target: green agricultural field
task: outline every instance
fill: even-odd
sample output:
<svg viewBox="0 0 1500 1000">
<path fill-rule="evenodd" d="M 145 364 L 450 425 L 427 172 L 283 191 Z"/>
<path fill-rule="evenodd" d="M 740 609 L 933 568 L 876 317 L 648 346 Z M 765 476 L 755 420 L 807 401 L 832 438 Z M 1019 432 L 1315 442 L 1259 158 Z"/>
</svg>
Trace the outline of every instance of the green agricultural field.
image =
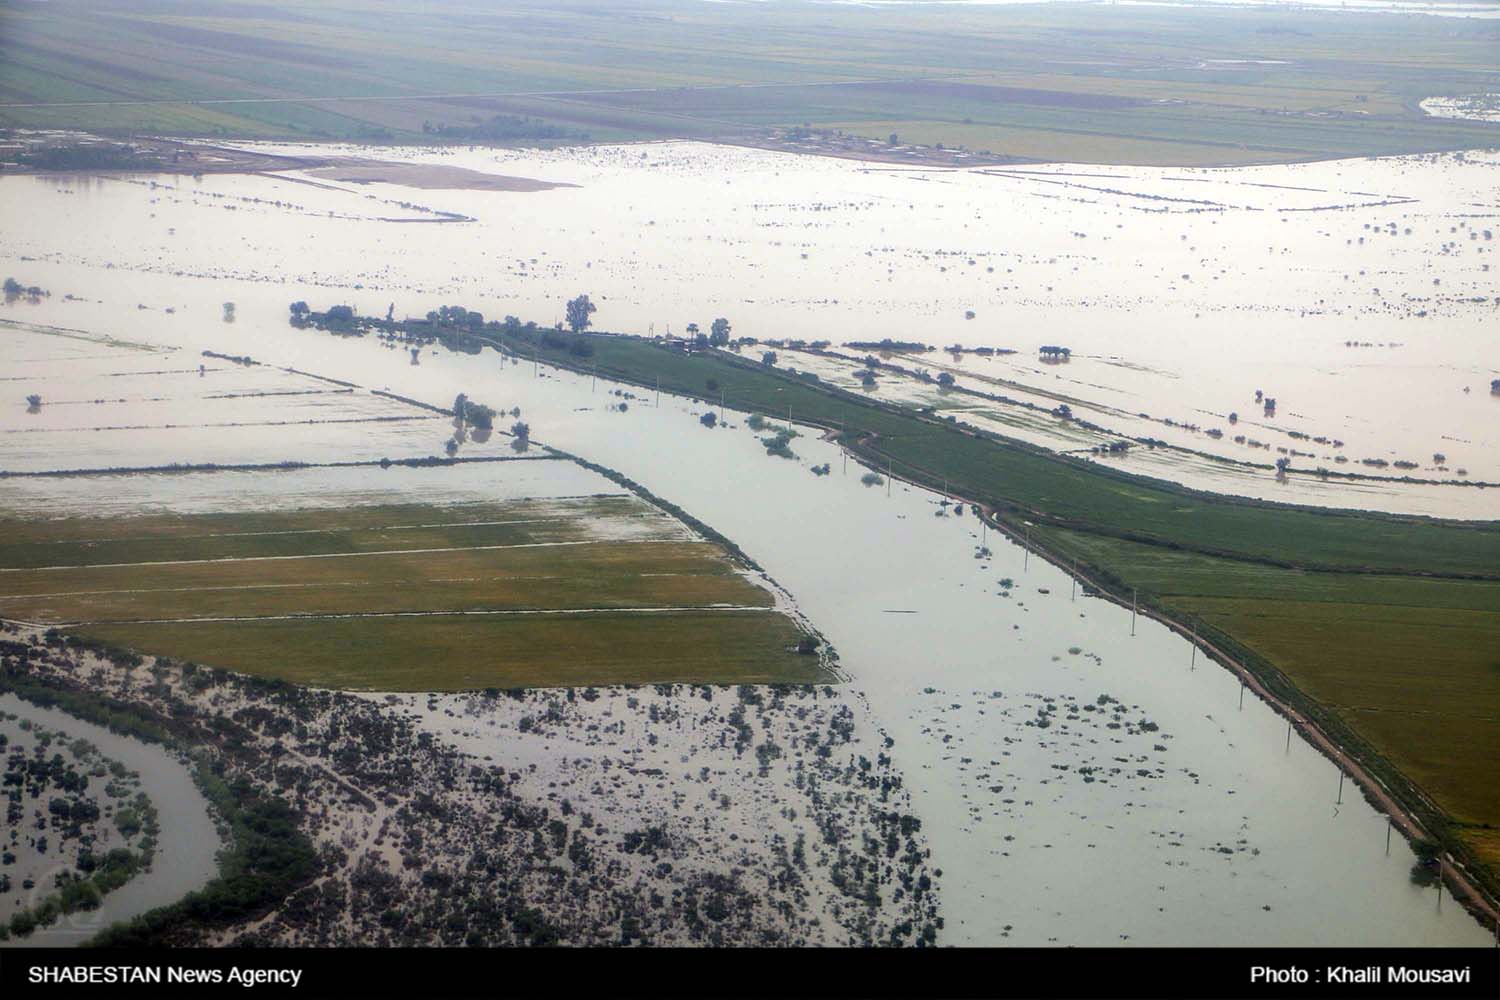
<svg viewBox="0 0 1500 1000">
<path fill-rule="evenodd" d="M 722 546 L 693 537 L 678 520 L 632 496 L 595 497 L 439 506 L 399 505 L 273 512 L 0 522 L 0 617 L 50 626 L 143 651 L 321 686 L 411 690 L 654 682 L 736 683 L 828 680 L 817 657 L 796 653 L 803 630 L 773 607 L 772 595 L 733 564 Z"/>
<path fill-rule="evenodd" d="M 896 475 L 981 501 L 1014 530 L 1030 521 L 1033 540 L 1064 565 L 1076 559 L 1082 570 L 1128 600 L 1133 588 L 1147 607 L 1157 607 L 1247 663 L 1278 695 L 1295 703 L 1386 781 L 1449 846 L 1466 853 L 1492 888 L 1500 881 L 1500 803 L 1492 763 L 1500 751 L 1500 522 L 1463 522 L 1284 506 L 1205 494 L 1055 455 L 720 352 L 684 353 L 634 338 L 593 336 L 587 367 L 623 380 L 702 397 L 724 395 L 730 407 L 815 423 L 837 431 L 851 452 L 882 472 L 892 463 Z M 578 363 L 564 351 L 503 334 L 525 355 L 536 349 L 561 365 Z"/>
<path fill-rule="evenodd" d="M 789 618 L 770 611 L 534 616 L 523 618 L 469 617 L 292 620 L 88 626 L 76 634 L 121 646 L 150 651 L 169 651 L 180 658 L 312 686 L 387 691 L 454 691 L 497 688 L 663 683 L 731 684 L 824 682 L 830 679 L 813 658 L 788 651 L 803 636 Z"/>
<path fill-rule="evenodd" d="M 182 135 L 378 141 L 466 141 L 486 126 L 497 144 L 694 137 L 760 141 L 772 130 L 805 125 L 880 140 L 959 147 L 1026 159 L 1177 164 L 1268 162 L 1500 145 L 1500 126 L 1429 118 L 1416 105 L 1425 96 L 1480 93 L 1493 86 L 1494 40 L 1489 22 L 1435 17 L 1351 16 L 1322 12 L 1054 5 L 893 5 L 865 8 L 815 4 L 707 4 L 690 0 L 564 0 L 558 3 L 477 7 L 455 1 L 292 4 L 282 0 L 208 0 L 190 5 L 0 4 L 0 126 L 149 131 Z"/>
</svg>

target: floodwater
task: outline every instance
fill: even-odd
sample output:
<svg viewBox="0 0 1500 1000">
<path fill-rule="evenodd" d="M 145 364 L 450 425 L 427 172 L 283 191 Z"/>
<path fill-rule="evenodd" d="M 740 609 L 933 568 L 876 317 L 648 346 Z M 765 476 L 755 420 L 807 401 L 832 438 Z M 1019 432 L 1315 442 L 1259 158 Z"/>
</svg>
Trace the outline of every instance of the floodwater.
<svg viewBox="0 0 1500 1000">
<path fill-rule="evenodd" d="M 939 867 L 960 876 L 943 881 L 948 943 L 1353 944 L 1485 943 L 1485 930 L 1406 879 L 1413 857 L 1398 836 L 1387 858 L 1384 818 L 1346 787 L 1338 804 L 1338 770 L 1294 734 L 1288 751 L 1285 722 L 1249 694 L 1241 710 L 1237 678 L 1192 656 L 1187 642 L 1142 618 L 1132 638 L 1129 610 L 1072 594 L 1066 574 L 989 535 L 992 558 L 975 559 L 981 529 L 970 514 L 937 516 L 939 496 L 912 487 L 862 486 L 862 469 L 806 426 L 792 443 L 797 461 L 770 457 L 734 412 L 723 429 L 707 430 L 696 417 L 711 406 L 664 395 L 660 408 L 640 403 L 623 414 L 607 410 L 620 386 L 585 376 L 507 363 L 488 353 L 481 364 L 454 354 L 424 358 L 421 375 L 434 399 L 463 383 L 472 398 L 501 393 L 523 406 L 537 438 L 617 469 L 731 537 L 779 583 L 838 650 L 842 668 L 893 737 Z M 374 373 L 387 359 L 373 343 L 338 343 L 319 335 L 346 365 Z M 1122 722 L 1149 720 L 1159 728 L 1131 733 L 1080 707 L 1104 694 L 1127 706 Z M 1050 699 L 1055 707 L 1047 729 L 1031 725 Z M 815 477 L 808 467 L 825 462 L 833 474 Z M 1096 781 L 1084 781 L 1079 768 L 1095 768 Z"/>
<path fill-rule="evenodd" d="M 1419 106 L 1423 112 L 1434 117 L 1463 119 L 1494 122 L 1500 120 L 1500 94 L 1492 93 L 1483 93 L 1459 97 L 1443 96 L 1424 99 Z"/>
<path fill-rule="evenodd" d="M 1500 313 L 1493 275 L 1500 156 L 1476 153 L 1230 169 L 1067 167 L 940 169 L 896 167 L 692 143 L 666 143 L 544 151 L 383 149 L 379 155 L 579 185 L 540 192 L 424 190 L 283 176 L 0 180 L 0 269 L 52 293 L 36 304 L 21 298 L 0 309 L 0 320 L 186 347 L 170 357 L 176 367 L 196 369 L 201 349 L 254 357 L 261 336 L 282 328 L 288 302 L 351 303 L 364 312 L 419 315 L 444 303 L 551 324 L 573 294 L 590 293 L 601 329 L 661 334 L 725 315 L 739 336 L 833 341 L 893 339 L 1014 349 L 1015 354 L 959 360 L 960 384 L 996 377 L 1043 398 L 1061 393 L 1110 433 L 1166 439 L 1175 449 L 1127 467 L 1201 488 L 1299 502 L 1490 519 L 1500 516 L 1498 496 L 1485 488 L 1316 480 L 1315 467 L 1394 477 L 1500 482 L 1500 372 L 1486 328 Z M 1298 450 L 1287 484 L 1267 471 L 1231 476 L 1187 451 L 1268 464 Z M 342 424 L 310 430 L 367 455 L 381 447 L 375 426 Z M 1070 347 L 1067 365 L 1040 364 L 1039 346 Z M 11 374 L 18 405 L 29 376 L 45 377 L 45 363 Z M 392 367 L 381 386 L 396 391 L 416 371 Z M 465 215 L 473 222 L 435 222 L 437 211 Z M 222 303 L 237 303 L 235 323 L 222 322 Z M 1271 447 L 1259 450 L 1232 440 L 1241 433 Z M 166 437 L 159 454 L 191 450 Z M 1255 392 L 1278 402 L 1268 415 Z M 63 454 L 84 447 L 60 439 Z"/>
<path fill-rule="evenodd" d="M 1263 705 L 1170 632 L 1103 601 L 1073 596 L 1067 575 L 939 507 L 936 494 L 897 484 L 861 485 L 862 469 L 804 426 L 791 461 L 767 456 L 738 413 L 712 431 L 696 420 L 706 405 L 668 395 L 612 409 L 631 388 L 499 358 L 424 351 L 418 364 L 372 340 L 346 340 L 285 325 L 288 300 L 417 313 L 445 302 L 547 320 L 573 293 L 591 293 L 602 325 L 629 330 L 730 316 L 738 333 L 841 340 L 892 337 L 1025 347 L 1065 342 L 1075 350 L 1067 375 L 1149 414 L 1244 407 L 1256 387 L 1280 396 L 1281 413 L 1364 448 L 1430 448 L 1435 437 L 1477 477 L 1498 478 L 1486 341 L 1485 238 L 1457 232 L 1461 214 L 1492 210 L 1494 163 L 1482 158 L 1357 162 L 1239 171 L 1119 171 L 1093 185 L 1134 191 L 1129 197 L 1061 186 L 1077 179 L 879 168 L 680 144 L 542 153 L 456 154 L 454 162 L 583 185 L 535 194 L 421 191 L 424 204 L 467 207 L 479 224 L 391 224 L 335 219 L 209 196 L 362 200 L 263 177 L 63 185 L 29 179 L 0 180 L 9 268 L 54 296 L 10 309 L 31 321 L 172 348 L 187 362 L 207 348 L 447 406 L 458 391 L 500 409 L 519 406 L 536 439 L 617 469 L 736 541 L 794 600 L 840 653 L 840 667 L 891 737 L 940 868 L 947 944 L 1485 944 L 1479 924 L 1407 880 L 1413 857 L 1399 837 L 1385 854 L 1385 819 L 1339 781 L 1337 770 Z M 1398 188 L 1414 198 L 1398 206 L 1284 213 L 1275 205 L 1385 199 Z M 0 481 L 0 502 L 59 486 L 86 504 L 70 479 Z M 1231 213 L 1170 208 L 1185 189 L 1194 198 L 1251 204 Z M 1455 504 L 1495 517 L 1492 492 L 1454 487 Z M 1362 260 L 1382 294 L 1334 292 Z M 1362 225 L 1391 217 L 1415 234 L 1375 240 Z M 498 479 L 562 462 L 485 464 Z M 114 481 L 146 498 L 167 480 L 131 477 Z M 430 431 L 406 427 L 411 456 L 430 454 Z M 276 429 L 224 428 L 260 449 Z M 1345 348 L 1355 329 L 1401 347 Z M 351 472 L 358 491 L 397 469 Z M 402 482 L 455 471 L 405 469 Z M 234 300 L 238 319 L 223 324 L 219 304 Z M 328 458 L 290 438 L 302 460 Z M 21 405 L 0 427 L 25 426 Z M 68 290 L 102 302 L 62 302 Z M 1273 181 L 1316 190 L 1262 189 Z"/>
<path fill-rule="evenodd" d="M 0 694 L 0 708 L 74 739 L 83 738 L 94 744 L 106 758 L 117 761 L 139 774 L 141 788 L 157 808 L 160 831 L 152 867 L 105 896 L 97 909 L 68 914 L 24 939 L 12 938 L 5 946 L 62 947 L 79 945 L 112 923 L 131 919 L 156 907 L 170 904 L 208 883 L 217 873 L 217 853 L 223 845 L 204 800 L 185 765 L 159 747 L 117 734 L 54 709 L 35 706 L 11 694 Z M 53 888 L 43 879 L 35 891 L 38 903 Z"/>
</svg>

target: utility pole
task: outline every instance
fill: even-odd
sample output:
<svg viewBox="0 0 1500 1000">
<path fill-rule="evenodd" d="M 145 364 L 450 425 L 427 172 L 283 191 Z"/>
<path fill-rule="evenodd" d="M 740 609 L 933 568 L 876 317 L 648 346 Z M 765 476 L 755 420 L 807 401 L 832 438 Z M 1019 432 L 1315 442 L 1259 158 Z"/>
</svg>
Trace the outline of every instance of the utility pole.
<svg viewBox="0 0 1500 1000">
<path fill-rule="evenodd" d="M 1293 727 L 1291 720 L 1289 718 L 1286 739 L 1286 747 L 1285 751 L 1287 755 L 1289 755 L 1290 749 L 1290 743 Z"/>
<path fill-rule="evenodd" d="M 1192 650 L 1190 656 L 1190 673 L 1195 669 L 1196 653 L 1197 646 L 1196 639 L 1196 626 L 1192 626 L 1192 635 L 1191 642 Z"/>
<path fill-rule="evenodd" d="M 1131 631 L 1131 637 L 1135 635 L 1137 608 L 1137 592 L 1134 587 L 1132 590 L 1132 608 Z"/>
<path fill-rule="evenodd" d="M 659 409 L 660 395 L 660 377 L 658 373 L 655 379 L 656 391 L 655 404 Z"/>
<path fill-rule="evenodd" d="M 592 377 L 591 392 L 596 392 L 597 388 L 597 361 L 595 361 L 593 365 Z"/>
<path fill-rule="evenodd" d="M 891 495 L 892 491 L 893 469 L 893 459 L 888 458 L 888 472 L 887 476 L 888 494 L 888 499 Z"/>
<path fill-rule="evenodd" d="M 1386 856 L 1389 857 L 1390 853 L 1391 838 L 1394 825 L 1394 822 L 1392 818 L 1388 817 L 1388 823 L 1385 850 Z"/>
<path fill-rule="evenodd" d="M 724 423 L 725 405 L 725 395 L 724 390 L 721 390 L 720 416 L 720 423 Z"/>
<path fill-rule="evenodd" d="M 1077 559 L 1076 556 L 1073 562 L 1072 585 L 1072 593 L 1070 599 L 1071 600 L 1076 602 L 1077 584 L 1078 580 L 1077 571 Z"/>
<path fill-rule="evenodd" d="M 1239 701 L 1238 710 L 1243 711 L 1243 706 L 1244 695 L 1246 688 L 1246 684 L 1242 679 Z"/>
<path fill-rule="evenodd" d="M 1340 767 L 1339 784 L 1336 804 L 1341 804 L 1342 800 L 1342 790 L 1344 783 L 1345 773 L 1342 767 Z"/>
<path fill-rule="evenodd" d="M 1026 530 L 1024 538 L 1023 555 L 1023 572 L 1027 571 L 1029 567 L 1030 537 L 1031 522 L 1025 522 Z"/>
</svg>

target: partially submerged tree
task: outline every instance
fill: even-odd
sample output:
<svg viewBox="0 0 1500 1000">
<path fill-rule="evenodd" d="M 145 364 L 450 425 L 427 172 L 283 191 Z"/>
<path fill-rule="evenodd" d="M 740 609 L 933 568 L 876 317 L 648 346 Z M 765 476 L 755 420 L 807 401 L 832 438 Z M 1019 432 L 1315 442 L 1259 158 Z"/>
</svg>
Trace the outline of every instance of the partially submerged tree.
<svg viewBox="0 0 1500 1000">
<path fill-rule="evenodd" d="M 566 308 L 566 321 L 571 330 L 576 334 L 585 331 L 591 324 L 591 315 L 598 309 L 590 300 L 588 295 L 584 294 L 568 302 Z"/>
</svg>

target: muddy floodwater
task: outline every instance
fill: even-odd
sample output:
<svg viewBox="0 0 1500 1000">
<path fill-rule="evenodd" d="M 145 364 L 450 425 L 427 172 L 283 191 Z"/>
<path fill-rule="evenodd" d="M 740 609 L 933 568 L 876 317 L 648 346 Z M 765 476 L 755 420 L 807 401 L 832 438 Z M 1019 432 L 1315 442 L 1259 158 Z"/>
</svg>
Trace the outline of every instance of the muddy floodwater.
<svg viewBox="0 0 1500 1000">
<path fill-rule="evenodd" d="M 11 694 L 0 694 L 0 710 L 40 725 L 71 740 L 81 738 L 91 742 L 108 760 L 117 761 L 138 774 L 139 785 L 157 809 L 160 828 L 153 865 L 103 897 L 99 908 L 67 914 L 23 939 L 13 938 L 5 944 L 38 947 L 77 946 L 112 923 L 127 920 L 154 908 L 172 903 L 209 882 L 217 873 L 217 853 L 223 843 L 211 818 L 206 801 L 198 791 L 186 766 L 159 747 L 117 734 L 54 709 L 38 707 Z M 33 906 L 55 891 L 50 878 L 42 878 L 28 895 Z"/>
<path fill-rule="evenodd" d="M 381 153 L 579 186 L 532 192 L 420 190 L 258 176 L 87 181 L 0 179 L 0 268 L 52 295 L 0 311 L 20 336 L 3 342 L 15 406 L 0 412 L 0 467 L 27 470 L 229 460 L 235 454 L 313 462 L 441 454 L 452 421 L 374 390 L 443 408 L 460 392 L 503 411 L 519 407 L 534 439 L 617 469 L 734 540 L 774 578 L 840 654 L 839 667 L 890 738 L 942 876 L 945 944 L 1485 944 L 1487 933 L 1460 909 L 1409 883 L 1412 853 L 1350 785 L 1272 711 L 1165 628 L 1074 591 L 1068 575 L 989 533 L 930 491 L 879 482 L 807 426 L 791 443 L 796 460 L 771 457 L 733 409 L 715 430 L 696 419 L 710 405 L 484 355 L 402 351 L 286 325 L 290 300 L 407 315 L 450 303 L 550 324 L 573 294 L 591 294 L 600 327 L 647 334 L 728 316 L 737 334 L 833 341 L 891 338 L 1014 349 L 1015 355 L 935 359 L 1134 416 L 1210 426 L 1236 411 L 1288 448 L 1292 431 L 1339 440 L 1352 458 L 1399 456 L 1500 482 L 1491 264 L 1497 159 L 1477 154 L 1218 171 L 1044 168 L 1004 171 L 901 170 L 688 143 L 542 152 Z M 67 509 L 208 508 L 253 481 L 246 503 L 270 503 L 279 484 L 327 497 L 415 490 L 454 495 L 567 495 L 569 463 L 527 460 L 469 466 L 0 480 L 0 506 L 34 510 L 55 489 Z M 1500 515 L 1496 492 L 1462 485 L 1325 487 L 1292 479 L 1284 498 L 1492 518 Z M 1150 473 L 1193 483 L 1195 463 L 1156 462 Z M 496 441 L 463 443 L 459 457 L 492 457 L 508 450 Z M 1039 346 L 1070 346 L 1067 364 L 1041 365 Z M 1279 400 L 1274 417 L 1252 408 L 1256 389 Z M 202 350 L 254 358 L 257 368 L 202 357 Z M 432 222 L 436 211 L 465 214 L 472 222 Z M 26 393 L 43 394 L 40 412 L 26 414 Z"/>
<path fill-rule="evenodd" d="M 895 167 L 689 142 L 539 151 L 383 149 L 381 158 L 573 186 L 534 191 L 421 188 L 295 175 L 0 179 L 0 270 L 51 294 L 0 306 L 0 324 L 47 332 L 81 359 L 94 360 L 99 336 L 253 356 L 261 337 L 282 327 L 291 300 L 408 316 L 449 303 L 551 325 L 572 295 L 590 293 L 600 329 L 659 335 L 727 316 L 736 336 L 830 342 L 896 340 L 997 349 L 992 356 L 929 354 L 927 367 L 950 366 L 962 386 L 1071 408 L 1116 436 L 1159 439 L 1172 449 L 1123 460 L 1126 468 L 1210 490 L 1291 501 L 1465 517 L 1500 517 L 1500 494 L 1474 483 L 1500 483 L 1500 368 L 1487 329 L 1500 315 L 1494 288 L 1500 157 L 1483 152 L 1227 169 L 1069 167 L 939 169 Z M 17 402 L 45 385 L 55 354 L 50 348 L 4 359 Z M 139 404 L 94 404 L 87 427 L 166 423 L 169 412 Z M 318 427 L 327 440 L 368 439 L 382 407 L 371 404 Z M 85 445 L 30 422 L 28 447 L 55 449 L 59 462 Z M 300 397 L 301 420 L 350 401 Z M 179 353 L 152 361 L 191 373 L 204 359 Z M 1317 468 L 1375 477 L 1372 481 L 1319 480 Z M 1042 346 L 1068 347 L 1067 363 L 1044 364 Z M 239 415 L 215 405 L 210 437 Z M 1230 474 L 1206 455 L 1260 466 Z M 1290 457 L 1294 475 L 1279 483 L 1270 467 Z M 127 384 L 144 397 L 154 386 L 144 377 Z M 355 148 L 315 147 L 318 153 L 356 155 Z M 999 421 L 1035 415 L 1004 408 Z M 407 371 L 386 376 L 398 391 Z"/>
</svg>

